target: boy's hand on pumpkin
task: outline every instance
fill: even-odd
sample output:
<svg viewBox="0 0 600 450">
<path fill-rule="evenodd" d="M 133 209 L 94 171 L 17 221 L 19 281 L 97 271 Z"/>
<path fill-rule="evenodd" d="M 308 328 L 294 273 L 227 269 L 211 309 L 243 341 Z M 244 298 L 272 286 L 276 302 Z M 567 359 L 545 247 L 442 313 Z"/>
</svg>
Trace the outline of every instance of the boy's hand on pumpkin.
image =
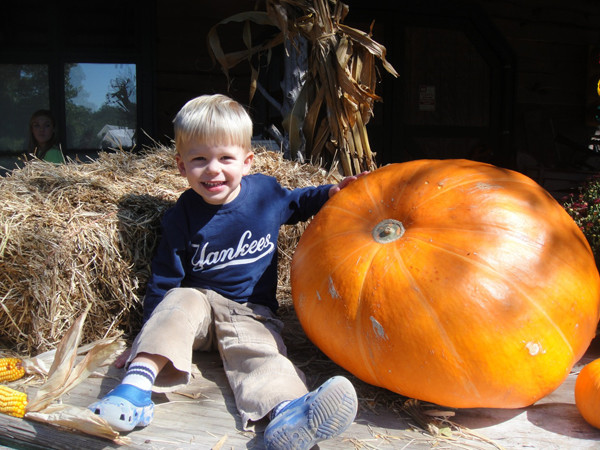
<svg viewBox="0 0 600 450">
<path fill-rule="evenodd" d="M 365 171 L 359 174 L 346 177 L 342 180 L 338 184 L 331 187 L 329 191 L 329 196 L 330 198 L 338 192 L 359 178 L 369 173 L 369 171 Z"/>
</svg>

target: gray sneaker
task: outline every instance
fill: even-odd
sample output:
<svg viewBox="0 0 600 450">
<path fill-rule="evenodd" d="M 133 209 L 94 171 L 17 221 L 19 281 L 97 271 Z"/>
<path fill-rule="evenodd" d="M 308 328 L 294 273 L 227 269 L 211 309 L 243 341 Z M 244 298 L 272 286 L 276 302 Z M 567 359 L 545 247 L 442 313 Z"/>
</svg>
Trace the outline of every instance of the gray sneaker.
<svg viewBox="0 0 600 450">
<path fill-rule="evenodd" d="M 348 379 L 340 376 L 336 376 L 328 380 L 317 389 L 285 405 L 271 420 L 264 433 L 264 442 L 267 450 L 308 450 L 319 442 L 339 435 L 349 427 L 356 417 L 358 404 L 356 393 L 354 388 Z"/>
<path fill-rule="evenodd" d="M 137 426 L 143 427 L 149 425 L 153 417 L 154 404 L 151 400 L 151 391 L 144 391 L 132 385 L 124 384 L 119 384 L 116 388 L 111 391 L 102 399 L 87 407 L 93 412 L 105 420 L 115 429 L 123 432 L 132 430 Z"/>
</svg>

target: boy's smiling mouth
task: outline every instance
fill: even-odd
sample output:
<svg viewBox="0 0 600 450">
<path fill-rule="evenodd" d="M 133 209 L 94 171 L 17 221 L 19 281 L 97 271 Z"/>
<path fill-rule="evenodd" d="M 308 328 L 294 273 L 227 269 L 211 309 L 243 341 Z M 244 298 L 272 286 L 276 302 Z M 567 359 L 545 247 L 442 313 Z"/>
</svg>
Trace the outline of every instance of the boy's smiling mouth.
<svg viewBox="0 0 600 450">
<path fill-rule="evenodd" d="M 226 185 L 226 181 L 221 181 L 219 182 L 203 182 L 201 183 L 204 188 L 207 192 L 214 192 L 219 191 Z"/>
</svg>

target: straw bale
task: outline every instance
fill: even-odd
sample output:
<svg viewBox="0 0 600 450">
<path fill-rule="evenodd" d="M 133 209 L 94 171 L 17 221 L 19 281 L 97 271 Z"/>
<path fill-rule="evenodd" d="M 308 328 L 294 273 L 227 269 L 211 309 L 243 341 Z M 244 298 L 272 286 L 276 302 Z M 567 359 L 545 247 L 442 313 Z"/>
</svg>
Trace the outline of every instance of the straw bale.
<svg viewBox="0 0 600 450">
<path fill-rule="evenodd" d="M 158 145 L 138 153 L 121 151 L 101 153 L 97 159 L 84 163 L 75 160 L 61 166 L 41 161 L 31 161 L 0 179 L 0 307 L 1 347 L 25 355 L 30 355 L 54 348 L 77 317 L 91 304 L 83 334 L 86 343 L 122 332 L 130 339 L 138 331 L 141 323 L 141 303 L 152 257 L 160 236 L 160 218 L 187 186 L 186 180 L 178 174 L 171 147 Z M 324 171 L 312 165 L 303 165 L 285 160 L 277 153 L 256 149 L 254 170 L 277 177 L 282 184 L 291 188 L 325 183 L 329 177 Z M 294 227 L 286 226 L 282 231 L 279 245 L 281 278 L 279 287 L 284 297 L 289 297 L 289 261 L 304 224 Z"/>
</svg>

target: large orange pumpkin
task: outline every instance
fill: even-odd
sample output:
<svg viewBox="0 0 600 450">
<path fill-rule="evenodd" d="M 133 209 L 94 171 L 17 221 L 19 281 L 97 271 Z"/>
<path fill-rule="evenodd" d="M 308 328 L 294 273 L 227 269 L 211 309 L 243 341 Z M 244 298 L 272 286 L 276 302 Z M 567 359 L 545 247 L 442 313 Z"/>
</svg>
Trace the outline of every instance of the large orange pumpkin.
<svg viewBox="0 0 600 450">
<path fill-rule="evenodd" d="M 385 166 L 361 178 L 337 194 L 317 214 L 301 238 L 293 258 L 291 272 L 292 295 L 298 318 L 308 337 L 335 362 L 368 383 L 411 397 L 451 407 L 485 407 L 516 408 L 531 404 L 557 388 L 586 349 L 595 333 L 599 317 L 600 278 L 587 240 L 569 215 L 545 190 L 523 174 L 468 160 L 422 160 Z"/>
<path fill-rule="evenodd" d="M 583 418 L 590 424 L 596 428 L 600 428 L 600 359 L 597 359 L 584 366 L 577 377 L 575 387 L 575 399 L 576 405 Z"/>
</svg>

